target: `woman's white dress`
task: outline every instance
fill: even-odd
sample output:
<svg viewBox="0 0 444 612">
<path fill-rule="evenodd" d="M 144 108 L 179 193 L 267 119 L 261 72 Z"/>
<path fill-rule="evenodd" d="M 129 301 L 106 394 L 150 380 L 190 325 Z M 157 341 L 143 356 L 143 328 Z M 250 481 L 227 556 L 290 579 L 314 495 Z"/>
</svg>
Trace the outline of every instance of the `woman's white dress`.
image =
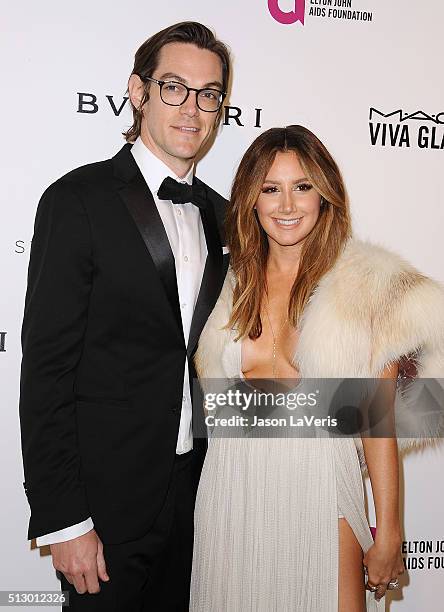
<svg viewBox="0 0 444 612">
<path fill-rule="evenodd" d="M 195 612 L 338 612 L 338 514 L 342 513 L 352 528 L 363 550 L 367 551 L 373 541 L 365 511 L 363 481 L 354 439 L 332 438 L 263 438 L 210 438 L 198 491 L 195 514 L 195 534 L 190 611 Z M 220 309 L 225 307 L 222 295 L 202 334 L 199 346 L 201 362 L 211 353 L 212 368 L 199 373 L 212 378 L 241 377 L 240 342 L 234 342 L 235 331 L 220 330 Z M 385 609 L 384 599 L 377 603 L 373 594 L 367 592 L 367 611 L 380 612 Z"/>
</svg>

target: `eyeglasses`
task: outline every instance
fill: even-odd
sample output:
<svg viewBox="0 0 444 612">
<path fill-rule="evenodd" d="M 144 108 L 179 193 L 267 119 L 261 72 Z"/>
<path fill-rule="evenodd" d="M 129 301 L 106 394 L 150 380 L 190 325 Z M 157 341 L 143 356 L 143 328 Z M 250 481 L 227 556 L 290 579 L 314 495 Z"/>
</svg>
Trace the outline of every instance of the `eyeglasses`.
<svg viewBox="0 0 444 612">
<path fill-rule="evenodd" d="M 160 95 L 161 99 L 165 104 L 173 106 L 179 106 L 185 103 L 188 98 L 191 91 L 196 91 L 196 102 L 199 109 L 205 112 L 215 112 L 219 110 L 226 96 L 226 93 L 214 88 L 206 88 L 198 89 L 189 87 L 177 81 L 165 81 L 159 80 L 149 77 L 143 77 L 139 75 L 142 81 L 151 81 L 157 83 L 160 88 Z"/>
</svg>

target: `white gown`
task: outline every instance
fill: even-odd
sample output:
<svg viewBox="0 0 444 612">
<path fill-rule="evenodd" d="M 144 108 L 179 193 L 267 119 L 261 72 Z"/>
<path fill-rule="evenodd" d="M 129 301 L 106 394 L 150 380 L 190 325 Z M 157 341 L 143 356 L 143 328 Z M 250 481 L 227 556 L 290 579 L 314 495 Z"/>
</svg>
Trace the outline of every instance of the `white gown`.
<svg viewBox="0 0 444 612">
<path fill-rule="evenodd" d="M 195 514 L 195 535 L 190 608 L 191 612 L 338 612 L 338 513 L 342 513 L 352 528 L 363 550 L 367 551 L 373 541 L 365 511 L 363 482 L 355 442 L 349 438 L 239 438 L 210 438 L 198 491 Z M 234 342 L 234 333 L 220 329 L 220 310 L 225 308 L 224 291 L 202 334 L 199 346 L 202 358 L 211 351 L 211 361 L 218 366 L 203 374 L 208 377 L 239 377 L 241 367 L 240 342 Z M 380 612 L 385 609 L 384 598 L 377 603 L 372 593 L 367 592 L 367 611 Z"/>
</svg>

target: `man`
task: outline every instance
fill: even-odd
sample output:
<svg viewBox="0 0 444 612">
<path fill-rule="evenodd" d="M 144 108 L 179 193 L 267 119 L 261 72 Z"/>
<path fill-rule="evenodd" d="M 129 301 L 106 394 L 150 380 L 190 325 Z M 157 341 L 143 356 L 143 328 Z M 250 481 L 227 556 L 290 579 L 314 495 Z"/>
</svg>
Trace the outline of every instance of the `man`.
<svg viewBox="0 0 444 612">
<path fill-rule="evenodd" d="M 201 330 L 220 292 L 227 266 L 221 235 L 225 199 L 193 176 L 194 160 L 210 140 L 219 121 L 229 78 L 229 51 L 205 26 L 190 21 L 171 26 L 151 37 L 138 49 L 128 87 L 135 122 L 125 136 L 129 142 L 112 159 L 78 168 L 49 186 L 39 203 L 32 246 L 22 335 L 23 351 L 20 408 L 26 491 L 31 508 L 28 538 L 37 538 L 37 545 L 50 544 L 54 567 L 61 572 L 62 587 L 70 591 L 70 610 L 130 610 L 187 611 L 192 552 L 194 499 L 205 448 L 204 440 L 193 438 L 192 427 L 203 423 L 202 407 L 191 403 L 192 359 Z"/>
</svg>

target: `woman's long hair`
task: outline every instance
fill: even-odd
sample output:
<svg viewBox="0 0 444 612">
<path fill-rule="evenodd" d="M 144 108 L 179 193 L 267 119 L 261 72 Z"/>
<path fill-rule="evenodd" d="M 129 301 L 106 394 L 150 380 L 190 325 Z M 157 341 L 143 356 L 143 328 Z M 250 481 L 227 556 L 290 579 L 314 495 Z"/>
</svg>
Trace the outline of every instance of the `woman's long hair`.
<svg viewBox="0 0 444 612">
<path fill-rule="evenodd" d="M 238 338 L 249 337 L 254 340 L 261 335 L 262 327 L 260 314 L 263 291 L 267 291 L 266 278 L 266 267 L 269 249 L 267 236 L 260 224 L 254 208 L 262 189 L 265 179 L 278 151 L 294 151 L 307 178 L 324 201 L 316 224 L 303 242 L 297 277 L 291 290 L 288 308 L 289 321 L 296 328 L 306 304 L 323 275 L 332 268 L 351 234 L 351 223 L 347 195 L 339 169 L 329 152 L 318 138 L 310 131 L 302 126 L 292 125 L 285 128 L 272 128 L 261 134 L 250 146 L 242 158 L 232 186 L 231 198 L 226 218 L 227 243 L 230 250 L 230 262 L 236 278 L 231 317 L 227 327 L 238 329 Z"/>
</svg>

